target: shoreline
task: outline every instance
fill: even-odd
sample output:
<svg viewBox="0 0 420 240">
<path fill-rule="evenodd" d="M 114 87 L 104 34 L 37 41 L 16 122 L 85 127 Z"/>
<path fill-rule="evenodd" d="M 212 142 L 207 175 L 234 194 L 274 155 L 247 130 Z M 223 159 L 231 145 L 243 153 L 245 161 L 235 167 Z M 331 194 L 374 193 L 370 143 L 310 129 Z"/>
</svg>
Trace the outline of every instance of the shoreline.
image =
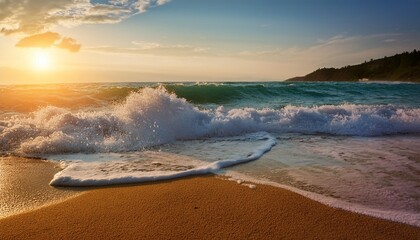
<svg viewBox="0 0 420 240">
<path fill-rule="evenodd" d="M 139 239 L 173 238 L 236 239 L 252 238 L 259 239 L 282 238 L 342 238 L 353 239 L 357 238 L 372 239 L 417 239 L 420 235 L 420 228 L 404 224 L 376 218 L 326 206 L 291 191 L 271 186 L 257 184 L 255 189 L 211 175 L 139 184 L 111 186 L 92 189 L 88 189 L 84 193 L 57 203 L 0 219 L 0 236 L 5 239 L 16 238 L 58 238 L 69 239 L 77 237 L 90 238 L 118 238 Z"/>
<path fill-rule="evenodd" d="M 55 174 L 61 170 L 58 165 L 50 161 L 46 161 L 38 159 L 8 156 L 6 157 L 0 157 L 0 219 L 10 216 L 42 207 L 62 201 L 80 194 L 84 190 L 79 188 L 59 188 L 51 187 L 49 183 Z"/>
<path fill-rule="evenodd" d="M 232 172 L 228 172 L 225 176 L 233 180 L 245 181 L 254 184 L 269 186 L 289 191 L 326 206 L 329 207 L 346 211 L 366 216 L 380 219 L 397 223 L 406 224 L 411 226 L 420 228 L 419 215 L 411 212 L 400 212 L 391 210 L 381 209 L 374 208 L 365 206 L 357 203 L 348 202 L 343 200 L 331 197 L 327 197 L 318 193 L 303 190 L 299 188 L 292 186 L 274 182 L 273 181 L 256 179 L 256 178 L 249 177 L 240 173 Z"/>
</svg>

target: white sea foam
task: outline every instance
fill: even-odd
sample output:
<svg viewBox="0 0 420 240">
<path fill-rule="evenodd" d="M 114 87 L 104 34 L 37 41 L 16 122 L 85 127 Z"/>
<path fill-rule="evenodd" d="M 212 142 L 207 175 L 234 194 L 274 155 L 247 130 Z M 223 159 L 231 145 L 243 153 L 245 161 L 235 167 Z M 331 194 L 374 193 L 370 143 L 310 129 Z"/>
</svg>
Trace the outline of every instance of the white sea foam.
<svg viewBox="0 0 420 240">
<path fill-rule="evenodd" d="M 73 112 L 65 109 L 50 106 L 41 109 L 25 117 L 15 117 L 0 122 L 0 151 L 23 155 L 55 154 L 84 152 L 84 153 L 134 151 L 147 147 L 168 143 L 178 140 L 187 140 L 211 137 L 218 137 L 239 135 L 258 131 L 277 132 L 289 132 L 309 134 L 322 133 L 336 135 L 363 136 L 376 136 L 392 134 L 420 134 L 420 109 L 399 107 L 391 105 L 380 105 L 376 106 L 345 104 L 337 106 L 328 105 L 309 107 L 289 106 L 279 109 L 256 109 L 252 108 L 236 109 L 226 109 L 221 106 L 214 110 L 201 110 L 185 100 L 167 92 L 164 88 L 145 88 L 140 91 L 129 95 L 123 103 L 112 106 L 105 110 Z"/>
<path fill-rule="evenodd" d="M 125 160 L 117 161 L 101 161 L 89 162 L 81 161 L 71 162 L 60 172 L 56 174 L 50 184 L 56 186 L 95 186 L 117 184 L 135 183 L 170 179 L 194 175 L 198 175 L 214 173 L 223 168 L 255 160 L 259 158 L 266 152 L 270 150 L 276 143 L 275 138 L 266 133 L 256 133 L 251 136 L 264 140 L 263 144 L 250 151 L 247 155 L 243 157 L 221 160 L 209 163 L 203 162 L 200 164 L 198 160 L 193 161 L 189 160 L 177 159 L 172 155 L 166 159 L 165 163 L 145 163 L 139 160 L 129 161 Z"/>
</svg>

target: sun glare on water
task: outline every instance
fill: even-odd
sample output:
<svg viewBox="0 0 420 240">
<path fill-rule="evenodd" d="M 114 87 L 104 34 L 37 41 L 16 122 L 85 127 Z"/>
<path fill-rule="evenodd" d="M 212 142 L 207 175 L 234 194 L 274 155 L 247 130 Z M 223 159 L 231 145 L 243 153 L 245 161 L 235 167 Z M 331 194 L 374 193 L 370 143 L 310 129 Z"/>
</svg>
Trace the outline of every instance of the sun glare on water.
<svg viewBox="0 0 420 240">
<path fill-rule="evenodd" d="M 34 53 L 33 60 L 33 67 L 37 70 L 43 71 L 48 70 L 51 68 L 51 58 L 48 52 L 44 51 L 38 51 Z"/>
</svg>

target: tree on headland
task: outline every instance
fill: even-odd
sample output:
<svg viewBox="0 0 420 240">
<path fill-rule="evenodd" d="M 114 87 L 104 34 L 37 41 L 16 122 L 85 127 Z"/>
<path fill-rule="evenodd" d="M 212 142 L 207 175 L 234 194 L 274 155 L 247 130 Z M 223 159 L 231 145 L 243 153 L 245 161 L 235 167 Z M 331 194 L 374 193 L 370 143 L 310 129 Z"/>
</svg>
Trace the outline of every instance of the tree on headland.
<svg viewBox="0 0 420 240">
<path fill-rule="evenodd" d="M 288 79 L 288 81 L 349 81 L 370 80 L 393 81 L 407 81 L 420 82 L 420 52 L 415 49 L 411 52 L 405 52 L 392 56 L 374 60 L 372 58 L 369 62 L 365 61 L 361 64 L 349 66 L 349 65 L 339 68 L 321 68 L 305 76 Z"/>
</svg>

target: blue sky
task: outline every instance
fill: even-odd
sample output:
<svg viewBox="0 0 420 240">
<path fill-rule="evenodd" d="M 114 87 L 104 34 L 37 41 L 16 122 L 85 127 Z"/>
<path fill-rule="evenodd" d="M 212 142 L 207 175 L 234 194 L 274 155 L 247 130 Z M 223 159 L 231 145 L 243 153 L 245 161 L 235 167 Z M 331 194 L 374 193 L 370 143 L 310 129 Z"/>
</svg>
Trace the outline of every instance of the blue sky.
<svg viewBox="0 0 420 240">
<path fill-rule="evenodd" d="M 418 34 L 420 30 L 420 1 L 345 1 L 341 0 L 329 1 L 315 1 L 245 0 L 214 0 L 208 1 L 186 0 L 173 0 L 163 6 L 155 8 L 146 13 L 135 16 L 119 24 L 112 26 L 104 25 L 100 27 L 123 35 L 140 36 L 147 38 L 170 38 L 181 41 L 203 42 L 207 39 L 223 43 L 233 41 L 237 44 L 259 44 L 263 46 L 272 45 L 309 45 L 320 39 L 327 39 L 343 33 L 350 36 L 357 35 L 368 35 L 390 33 L 401 33 Z"/>
<path fill-rule="evenodd" d="M 54 1 L 39 0 L 39 8 L 35 5 L 30 6 L 21 0 L 15 0 L 15 4 L 22 2 L 23 10 L 9 11 L 0 10 L 0 26 L 12 33 L 0 35 L 1 46 L 10 56 L 10 62 L 0 61 L 0 65 L 10 65 L 30 50 L 13 47 L 20 38 L 48 31 L 57 32 L 61 36 L 74 38 L 82 47 L 79 53 L 68 53 L 53 47 L 50 54 L 55 57 L 55 68 L 72 68 L 113 69 L 121 71 L 135 71 L 162 74 L 167 78 L 172 74 L 174 79 L 200 80 L 280 80 L 297 75 L 302 75 L 321 67 L 339 67 L 345 65 L 358 63 L 367 59 L 381 57 L 420 48 L 420 1 L 411 0 L 393 1 L 349 1 L 337 0 L 333 1 L 227 0 L 153 0 L 149 1 L 141 0 L 86 1 L 83 5 L 73 0 L 60 0 L 62 5 L 54 5 Z M 42 12 L 49 7 L 56 11 L 47 22 L 43 16 L 52 12 Z M 28 24 L 30 16 L 38 25 Z M 1 6 L 0 9 L 13 9 L 13 6 Z M 55 10 L 63 6 L 61 11 Z"/>
<path fill-rule="evenodd" d="M 330 1 L 307 1 L 241 0 L 216 0 L 208 1 L 186 0 L 174 0 L 168 4 L 143 15 L 136 16 L 126 22 L 127 26 L 133 27 L 137 24 L 150 26 L 155 31 L 159 30 L 159 34 L 170 35 L 180 38 L 197 38 L 204 37 L 242 41 L 250 40 L 259 41 L 263 44 L 291 44 L 298 43 L 309 44 L 318 38 L 326 39 L 345 32 L 350 35 L 368 35 L 386 33 L 418 33 L 420 29 L 420 1 L 344 1 L 340 0 Z"/>
</svg>

